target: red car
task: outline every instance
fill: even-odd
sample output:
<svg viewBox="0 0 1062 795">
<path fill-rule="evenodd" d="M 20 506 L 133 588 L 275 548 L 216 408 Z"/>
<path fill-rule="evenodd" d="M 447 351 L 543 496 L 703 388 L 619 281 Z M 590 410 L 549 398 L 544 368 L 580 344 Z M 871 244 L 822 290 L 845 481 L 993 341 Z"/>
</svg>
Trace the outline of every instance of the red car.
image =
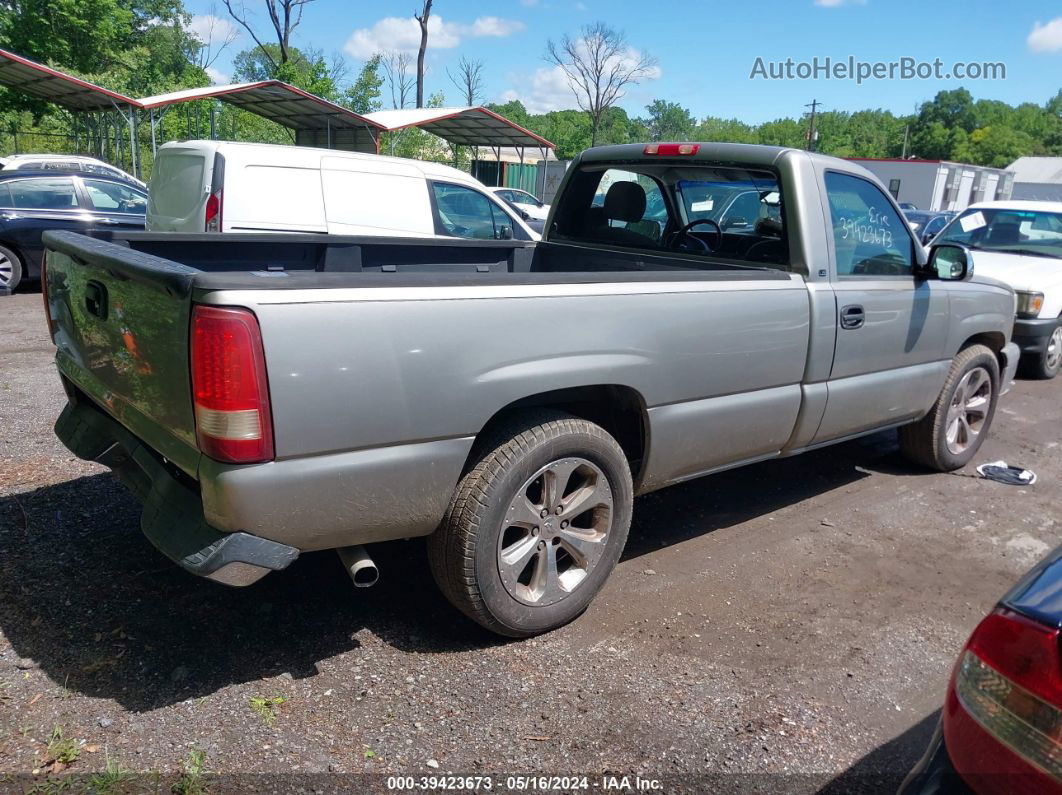
<svg viewBox="0 0 1062 795">
<path fill-rule="evenodd" d="M 941 721 L 926 753 L 899 789 L 904 795 L 972 791 L 982 795 L 993 793 L 1062 794 L 1062 658 L 1059 639 L 1062 634 L 1062 547 L 1058 548 L 1029 572 L 978 625 L 965 646 L 950 679 Z"/>
</svg>

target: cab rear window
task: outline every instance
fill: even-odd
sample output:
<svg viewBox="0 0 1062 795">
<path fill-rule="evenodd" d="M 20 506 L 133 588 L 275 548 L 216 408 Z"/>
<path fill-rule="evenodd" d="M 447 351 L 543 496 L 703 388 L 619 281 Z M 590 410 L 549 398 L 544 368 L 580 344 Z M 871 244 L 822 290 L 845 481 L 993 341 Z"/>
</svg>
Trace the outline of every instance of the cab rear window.
<svg viewBox="0 0 1062 795">
<path fill-rule="evenodd" d="M 789 258 L 781 189 L 774 173 L 730 167 L 640 163 L 620 166 L 585 165 L 574 175 L 562 195 L 556 218 L 557 230 L 550 239 L 649 251 L 656 253 L 745 263 L 788 270 Z"/>
</svg>

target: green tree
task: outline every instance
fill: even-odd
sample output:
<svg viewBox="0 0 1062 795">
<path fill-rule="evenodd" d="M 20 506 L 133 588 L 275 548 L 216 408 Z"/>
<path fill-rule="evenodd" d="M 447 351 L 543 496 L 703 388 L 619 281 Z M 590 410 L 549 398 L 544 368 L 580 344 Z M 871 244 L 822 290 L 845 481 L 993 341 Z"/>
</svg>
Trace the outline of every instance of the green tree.
<svg viewBox="0 0 1062 795">
<path fill-rule="evenodd" d="M 918 124 L 921 127 L 939 123 L 948 128 L 961 128 L 967 133 L 971 132 L 976 128 L 977 120 L 972 95 L 964 87 L 949 91 L 941 91 L 930 101 L 922 104 L 919 111 Z"/>
<path fill-rule="evenodd" d="M 344 93 L 343 104 L 355 112 L 361 114 L 367 114 L 381 109 L 382 105 L 380 98 L 384 79 L 381 74 L 382 56 L 377 54 L 365 62 L 354 83 L 349 86 Z"/>
<path fill-rule="evenodd" d="M 658 99 L 645 106 L 648 116 L 637 120 L 640 127 L 644 128 L 645 134 L 637 137 L 652 141 L 681 141 L 690 139 L 697 125 L 696 121 L 689 110 L 676 103 Z"/>
<path fill-rule="evenodd" d="M 712 142 L 759 143 L 756 128 L 737 119 L 723 119 L 715 117 L 705 117 L 697 127 L 692 136 L 698 141 Z"/>
<path fill-rule="evenodd" d="M 969 149 L 973 163 L 1000 168 L 1004 168 L 1019 157 L 1036 152 L 1036 140 L 1025 132 L 1001 126 L 989 126 L 974 131 L 969 138 Z"/>
</svg>

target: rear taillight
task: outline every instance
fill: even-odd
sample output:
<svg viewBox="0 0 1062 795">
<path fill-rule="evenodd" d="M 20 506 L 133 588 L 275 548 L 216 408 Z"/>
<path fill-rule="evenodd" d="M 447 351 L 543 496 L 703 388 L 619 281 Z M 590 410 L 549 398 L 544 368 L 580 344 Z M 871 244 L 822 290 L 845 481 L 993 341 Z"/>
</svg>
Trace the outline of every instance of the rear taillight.
<svg viewBox="0 0 1062 795">
<path fill-rule="evenodd" d="M 222 228 L 223 192 L 219 190 L 210 194 L 207 200 L 205 210 L 205 231 L 210 232 L 220 232 Z"/>
<path fill-rule="evenodd" d="M 949 755 L 957 771 L 977 792 L 1062 792 L 1062 659 L 1059 652 L 1059 631 L 1002 608 L 985 618 L 972 635 L 953 673 L 944 714 L 944 733 Z"/>
<path fill-rule="evenodd" d="M 699 144 L 681 143 L 662 143 L 658 144 L 649 144 L 644 147 L 643 153 L 647 155 L 675 156 L 677 155 L 688 156 L 696 155 L 699 150 Z"/>
<path fill-rule="evenodd" d="M 209 457 L 228 463 L 259 463 L 274 459 L 272 423 L 264 355 L 259 326 L 253 313 L 246 309 L 198 306 L 193 309 L 191 337 L 191 372 L 196 428 L 200 450 Z"/>
</svg>

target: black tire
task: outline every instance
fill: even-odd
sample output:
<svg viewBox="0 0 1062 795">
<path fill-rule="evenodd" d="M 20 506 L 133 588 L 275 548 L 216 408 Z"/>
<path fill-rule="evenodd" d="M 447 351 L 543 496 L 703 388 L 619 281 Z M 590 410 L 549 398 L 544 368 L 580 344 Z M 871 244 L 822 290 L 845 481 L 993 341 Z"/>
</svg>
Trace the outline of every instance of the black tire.
<svg viewBox="0 0 1062 795">
<path fill-rule="evenodd" d="M 480 442 L 473 467 L 461 478 L 441 526 L 428 539 L 429 559 L 434 577 L 446 598 L 467 616 L 493 632 L 510 637 L 525 637 L 547 632 L 568 623 L 583 612 L 611 573 L 624 547 L 631 519 L 633 491 L 629 466 L 620 445 L 598 425 L 560 412 L 543 410 L 517 415 Z M 532 477 L 546 466 L 575 458 L 587 460 L 604 475 L 612 502 L 608 527 L 598 559 L 572 591 L 551 604 L 533 605 L 517 600 L 503 580 L 499 562 L 499 545 L 507 528 L 507 510 Z"/>
<path fill-rule="evenodd" d="M 901 450 L 910 460 L 934 470 L 945 472 L 960 469 L 972 459 L 985 439 L 990 428 L 998 401 L 1000 385 L 999 363 L 995 353 L 984 345 L 973 345 L 961 351 L 953 361 L 947 378 L 937 400 L 927 415 L 918 422 L 899 428 L 899 438 Z M 966 375 L 977 368 L 983 368 L 989 375 L 991 392 L 987 411 L 975 437 L 963 451 L 956 452 L 949 448 L 946 437 L 948 413 L 956 394 L 957 388 Z"/>
<path fill-rule="evenodd" d="M 1038 354 L 1023 356 L 1020 365 L 1021 372 L 1024 377 L 1040 380 L 1049 380 L 1055 378 L 1062 369 L 1062 357 L 1058 353 L 1057 346 L 1062 345 L 1062 340 L 1050 339 L 1045 345 L 1043 351 Z M 1059 334 L 1062 327 L 1062 318 L 1060 318 L 1058 328 L 1052 333 Z M 1052 344 L 1057 347 L 1052 348 Z"/>
<path fill-rule="evenodd" d="M 24 276 L 24 271 L 22 263 L 18 255 L 11 249 L 5 246 L 0 246 L 0 288 L 7 288 L 13 293 Z"/>
</svg>

